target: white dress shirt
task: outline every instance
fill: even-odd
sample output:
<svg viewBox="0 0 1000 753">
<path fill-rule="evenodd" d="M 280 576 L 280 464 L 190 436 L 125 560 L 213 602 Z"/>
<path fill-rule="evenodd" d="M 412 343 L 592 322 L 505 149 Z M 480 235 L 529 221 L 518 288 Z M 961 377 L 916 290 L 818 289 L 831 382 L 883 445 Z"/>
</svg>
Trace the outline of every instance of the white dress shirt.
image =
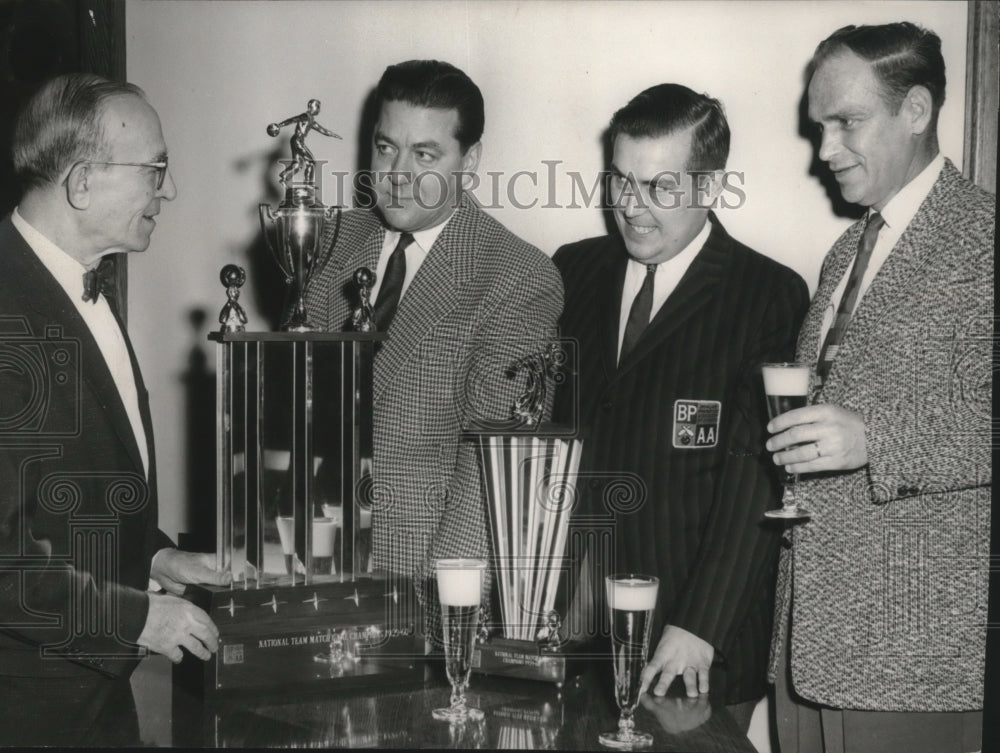
<svg viewBox="0 0 1000 753">
<path fill-rule="evenodd" d="M 682 251 L 667 261 L 658 264 L 654 277 L 653 297 L 650 315 L 651 322 L 669 296 L 676 288 L 681 279 L 707 240 L 711 230 L 711 223 L 706 220 L 704 226 Z M 627 264 L 622 294 L 618 338 L 618 355 L 620 359 L 625 330 L 634 300 L 641 288 L 647 273 L 647 264 L 629 257 Z"/>
<path fill-rule="evenodd" d="M 929 194 L 944 167 L 944 156 L 939 152 L 925 168 L 899 191 L 885 206 L 880 213 L 885 223 L 880 230 L 865 273 L 858 288 L 858 293 L 854 307 L 855 312 L 863 297 L 895 245 Z M 853 260 L 836 288 L 826 309 L 819 336 L 820 349 L 833 322 L 853 267 Z M 869 209 L 869 217 L 875 210 Z"/>
<path fill-rule="evenodd" d="M 406 266 L 405 274 L 400 294 L 400 301 L 430 250 L 451 217 L 436 226 L 412 233 L 414 240 L 405 250 Z M 389 260 L 402 234 L 401 231 L 389 228 L 386 232 L 376 271 L 377 278 L 370 295 L 373 306 L 377 299 Z"/>
<path fill-rule="evenodd" d="M 42 263 L 68 295 L 93 336 L 110 371 L 123 403 L 137 443 L 147 478 L 149 470 L 148 445 L 142 423 L 134 374 L 123 334 L 106 298 L 100 294 L 96 302 L 83 301 L 83 276 L 87 269 L 27 222 L 15 208 L 12 214 L 12 223 Z"/>
</svg>

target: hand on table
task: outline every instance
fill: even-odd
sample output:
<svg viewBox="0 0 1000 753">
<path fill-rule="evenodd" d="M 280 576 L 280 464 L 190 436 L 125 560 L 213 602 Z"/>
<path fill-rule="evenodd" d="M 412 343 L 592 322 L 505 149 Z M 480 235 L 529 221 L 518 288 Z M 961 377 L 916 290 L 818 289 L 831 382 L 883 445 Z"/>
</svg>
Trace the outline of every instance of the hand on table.
<svg viewBox="0 0 1000 753">
<path fill-rule="evenodd" d="M 787 472 L 791 474 L 810 473 L 822 471 L 852 470 L 866 465 L 868 461 L 864 419 L 860 414 L 832 404 L 817 404 L 789 411 L 771 420 L 766 429 L 774 435 L 766 443 L 767 450 L 774 452 L 774 462 L 778 465 L 784 465 Z"/>
<path fill-rule="evenodd" d="M 709 673 L 714 656 L 714 647 L 688 631 L 673 625 L 666 625 L 653 655 L 643 670 L 640 695 L 645 692 L 658 674 L 659 679 L 652 691 L 657 696 L 663 696 L 676 676 L 683 675 L 687 697 L 694 697 L 701 693 L 709 693 Z"/>
</svg>

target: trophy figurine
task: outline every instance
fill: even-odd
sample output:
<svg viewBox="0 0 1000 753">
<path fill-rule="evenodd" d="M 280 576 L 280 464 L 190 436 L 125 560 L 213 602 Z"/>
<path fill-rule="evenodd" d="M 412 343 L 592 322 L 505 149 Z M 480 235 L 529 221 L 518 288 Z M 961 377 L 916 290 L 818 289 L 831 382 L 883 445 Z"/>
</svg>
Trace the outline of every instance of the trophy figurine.
<svg viewBox="0 0 1000 753">
<path fill-rule="evenodd" d="M 559 687 L 582 667 L 569 656 L 580 649 L 580 642 L 567 640 L 562 634 L 565 626 L 556 604 L 560 578 L 571 574 L 574 566 L 566 555 L 572 536 L 570 523 L 576 499 L 576 480 L 583 443 L 565 428 L 541 421 L 550 379 L 555 378 L 554 369 L 566 355 L 553 345 L 540 353 L 521 358 L 507 370 L 508 377 L 526 373 L 525 389 L 512 406 L 512 423 L 487 426 L 470 434 L 477 440 L 486 493 L 495 576 L 499 597 L 501 623 L 481 632 L 473 665 L 476 672 L 555 682 Z"/>
<path fill-rule="evenodd" d="M 315 117 L 320 111 L 320 100 L 310 99 L 304 113 L 267 126 L 267 134 L 275 138 L 284 126 L 294 124 L 295 128 L 291 139 L 292 161 L 278 176 L 286 192 L 276 211 L 266 204 L 259 205 L 261 227 L 268 247 L 290 286 L 290 304 L 282 324 L 282 331 L 304 332 L 313 331 L 316 327 L 307 314 L 304 302 L 310 281 L 318 275 L 328 261 L 333 244 L 322 245 L 326 222 L 335 218 L 339 223 L 339 207 L 327 207 L 319 200 L 315 176 L 315 159 L 304 140 L 313 130 L 330 137 L 341 138 L 315 121 Z M 302 180 L 293 180 L 301 172 Z"/>
<path fill-rule="evenodd" d="M 233 333 L 244 332 L 247 321 L 247 315 L 239 303 L 240 289 L 246 281 L 246 273 L 243 268 L 233 264 L 226 264 L 220 272 L 220 281 L 227 289 L 227 301 L 221 310 L 219 316 L 220 332 L 227 333 Z"/>
</svg>

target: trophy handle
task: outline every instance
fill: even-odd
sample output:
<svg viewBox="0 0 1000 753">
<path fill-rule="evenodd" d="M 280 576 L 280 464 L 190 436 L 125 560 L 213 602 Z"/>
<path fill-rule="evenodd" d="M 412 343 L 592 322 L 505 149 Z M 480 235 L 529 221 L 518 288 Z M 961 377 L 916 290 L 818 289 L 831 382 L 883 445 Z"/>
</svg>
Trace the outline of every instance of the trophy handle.
<svg viewBox="0 0 1000 753">
<path fill-rule="evenodd" d="M 337 240 L 339 235 L 341 216 L 341 209 L 339 206 L 325 207 L 324 217 L 324 221 L 328 221 L 335 216 L 335 224 L 332 240 L 327 244 L 325 249 L 319 250 L 317 254 L 319 258 L 316 259 L 317 264 L 310 270 L 309 281 L 320 275 L 333 255 L 333 250 L 336 246 Z"/>
<path fill-rule="evenodd" d="M 277 220 L 277 216 L 273 211 L 270 205 L 263 203 L 259 205 L 259 215 L 262 232 L 266 245 L 272 257 L 275 261 L 286 278 L 286 283 L 290 283 L 293 278 L 292 272 L 286 265 L 278 249 L 281 245 L 274 240 L 274 234 L 276 230 L 275 224 Z"/>
</svg>

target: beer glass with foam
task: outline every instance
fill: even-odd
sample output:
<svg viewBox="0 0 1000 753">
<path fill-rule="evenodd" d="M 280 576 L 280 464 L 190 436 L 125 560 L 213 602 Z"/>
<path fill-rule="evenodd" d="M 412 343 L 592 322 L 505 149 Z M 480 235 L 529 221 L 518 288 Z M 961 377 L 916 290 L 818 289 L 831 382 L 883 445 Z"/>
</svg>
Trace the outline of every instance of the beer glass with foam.
<svg viewBox="0 0 1000 753">
<path fill-rule="evenodd" d="M 811 368 L 809 364 L 801 363 L 771 363 L 762 365 L 762 373 L 769 415 L 773 419 L 783 413 L 807 406 L 809 399 Z M 785 488 L 781 508 L 766 511 L 764 515 L 770 518 L 793 519 L 806 518 L 810 516 L 809 511 L 799 506 L 794 494 L 794 487 L 798 476 L 782 472 Z"/>
<path fill-rule="evenodd" d="M 433 710 L 432 714 L 435 719 L 456 722 L 468 720 L 478 721 L 484 717 L 480 709 L 467 707 L 465 694 L 471 672 L 475 637 L 477 633 L 484 576 L 488 562 L 480 559 L 443 559 L 436 562 L 436 573 L 441 612 L 447 678 L 452 685 L 451 706 Z"/>
<path fill-rule="evenodd" d="M 615 685 L 615 699 L 620 711 L 618 730 L 599 734 L 599 742 L 606 746 L 619 749 L 634 749 L 648 746 L 654 741 L 650 734 L 635 730 L 633 715 L 639 700 L 642 672 L 645 666 L 651 627 L 657 598 L 659 581 L 657 577 L 635 574 L 616 574 L 605 577 L 606 593 L 612 628 L 611 643 Z"/>
</svg>

